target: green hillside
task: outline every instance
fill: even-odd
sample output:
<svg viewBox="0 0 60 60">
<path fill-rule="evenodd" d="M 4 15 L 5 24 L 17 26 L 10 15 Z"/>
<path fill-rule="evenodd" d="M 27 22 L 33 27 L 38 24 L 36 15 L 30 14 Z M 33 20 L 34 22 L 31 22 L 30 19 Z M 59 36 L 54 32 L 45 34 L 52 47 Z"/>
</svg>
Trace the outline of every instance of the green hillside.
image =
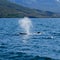
<svg viewBox="0 0 60 60">
<path fill-rule="evenodd" d="M 39 17 L 37 18 L 44 17 L 60 17 L 60 14 L 52 13 L 54 12 L 44 11 L 33 9 L 32 9 L 18 5 L 14 3 L 10 2 L 7 0 L 0 0 L 0 18 L 21 18 L 25 16 L 28 17 Z"/>
</svg>

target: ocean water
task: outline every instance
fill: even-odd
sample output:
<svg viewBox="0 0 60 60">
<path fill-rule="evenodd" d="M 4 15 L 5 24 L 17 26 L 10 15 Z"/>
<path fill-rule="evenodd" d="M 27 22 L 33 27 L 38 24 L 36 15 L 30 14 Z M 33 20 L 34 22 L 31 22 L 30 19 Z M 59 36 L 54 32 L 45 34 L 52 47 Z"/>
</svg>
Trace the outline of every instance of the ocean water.
<svg viewBox="0 0 60 60">
<path fill-rule="evenodd" d="M 30 19 L 32 23 L 33 27 L 30 27 L 30 33 L 33 33 L 30 35 L 24 35 L 18 34 L 24 31 L 24 29 L 22 29 L 19 23 L 19 20 L 20 22 L 21 18 L 0 18 L 0 60 L 60 60 L 60 18 L 30 18 Z M 42 33 L 41 34 L 37 34 L 37 31 L 38 32 Z M 35 32 L 36 34 L 34 34 Z"/>
</svg>

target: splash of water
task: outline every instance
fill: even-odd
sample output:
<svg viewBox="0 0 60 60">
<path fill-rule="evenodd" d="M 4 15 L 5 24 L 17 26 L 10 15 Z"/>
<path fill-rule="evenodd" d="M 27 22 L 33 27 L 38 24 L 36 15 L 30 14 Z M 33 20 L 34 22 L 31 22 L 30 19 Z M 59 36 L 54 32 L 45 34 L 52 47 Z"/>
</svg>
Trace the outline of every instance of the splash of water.
<svg viewBox="0 0 60 60">
<path fill-rule="evenodd" d="M 22 18 L 24 19 L 19 20 L 19 23 L 24 32 L 25 33 L 30 34 L 30 30 L 32 26 L 33 27 L 31 20 L 27 17 Z"/>
<path fill-rule="evenodd" d="M 29 34 L 30 36 L 31 32 L 32 26 L 33 28 L 32 21 L 29 19 L 31 18 L 25 17 L 21 19 L 20 18 L 19 23 L 20 27 L 24 30 L 23 31 L 22 33 L 26 33 L 28 35 L 23 35 L 22 40 L 23 38 L 22 42 L 23 40 L 23 43 L 27 43 L 28 41 L 29 36 L 30 38 Z"/>
</svg>

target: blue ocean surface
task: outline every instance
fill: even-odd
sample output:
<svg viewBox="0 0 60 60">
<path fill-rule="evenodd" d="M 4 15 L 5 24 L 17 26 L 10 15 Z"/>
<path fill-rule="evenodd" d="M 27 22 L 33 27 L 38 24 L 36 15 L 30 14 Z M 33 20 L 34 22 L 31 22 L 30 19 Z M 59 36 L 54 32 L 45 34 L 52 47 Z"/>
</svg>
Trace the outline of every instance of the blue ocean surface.
<svg viewBox="0 0 60 60">
<path fill-rule="evenodd" d="M 21 24 L 18 22 L 23 18 L 0 18 L 0 60 L 60 60 L 60 18 L 28 18 L 31 20 L 32 24 L 33 27 L 30 27 L 30 33 L 33 33 L 29 35 L 24 35 L 19 33 L 24 32 L 24 30 L 25 29 L 21 28 Z M 40 34 L 36 33 L 38 32 L 42 33 Z"/>
</svg>

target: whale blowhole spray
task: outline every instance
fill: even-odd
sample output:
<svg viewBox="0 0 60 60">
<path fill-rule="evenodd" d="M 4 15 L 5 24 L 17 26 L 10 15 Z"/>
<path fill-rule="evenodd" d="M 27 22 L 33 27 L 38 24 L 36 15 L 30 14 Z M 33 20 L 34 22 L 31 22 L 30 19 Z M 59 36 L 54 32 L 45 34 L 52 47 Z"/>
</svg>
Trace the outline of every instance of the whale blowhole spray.
<svg viewBox="0 0 60 60">
<path fill-rule="evenodd" d="M 25 17 L 23 18 L 20 20 L 19 19 L 19 23 L 21 27 L 22 28 L 24 33 L 30 34 L 31 31 L 30 31 L 33 26 L 32 23 L 33 22 L 29 19 L 31 18 Z"/>
</svg>

